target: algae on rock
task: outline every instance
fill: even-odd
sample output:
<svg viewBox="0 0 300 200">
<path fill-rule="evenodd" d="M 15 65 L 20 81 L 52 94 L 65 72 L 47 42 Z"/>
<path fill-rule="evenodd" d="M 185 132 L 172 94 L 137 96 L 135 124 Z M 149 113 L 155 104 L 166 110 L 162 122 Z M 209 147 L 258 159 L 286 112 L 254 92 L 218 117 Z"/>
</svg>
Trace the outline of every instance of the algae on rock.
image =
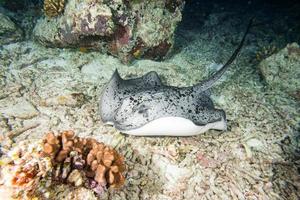
<svg viewBox="0 0 300 200">
<path fill-rule="evenodd" d="M 283 91 L 299 100 L 300 98 L 300 49 L 298 43 L 290 43 L 283 49 L 277 53 L 267 58 L 260 63 L 259 68 L 264 79 L 268 85 L 270 87 L 274 89 L 278 89 Z"/>
<path fill-rule="evenodd" d="M 22 38 L 22 34 L 23 34 L 20 28 L 7 16 L 2 13 L 0 13 L 0 45 L 3 45 L 8 44 L 12 42 L 20 41 Z"/>
<path fill-rule="evenodd" d="M 126 63 L 142 57 L 146 58 L 159 60 L 164 58 L 170 50 L 174 42 L 173 38 L 175 29 L 177 25 L 181 20 L 181 12 L 185 1 L 179 0 L 174 3 L 166 2 L 162 0 L 154 1 L 107 1 L 85 0 L 69 0 L 66 4 L 62 15 L 55 17 L 42 17 L 38 22 L 35 28 L 34 33 L 34 38 L 45 46 L 56 47 L 82 47 L 99 51 L 104 53 L 108 53 L 117 57 L 122 61 Z"/>
</svg>

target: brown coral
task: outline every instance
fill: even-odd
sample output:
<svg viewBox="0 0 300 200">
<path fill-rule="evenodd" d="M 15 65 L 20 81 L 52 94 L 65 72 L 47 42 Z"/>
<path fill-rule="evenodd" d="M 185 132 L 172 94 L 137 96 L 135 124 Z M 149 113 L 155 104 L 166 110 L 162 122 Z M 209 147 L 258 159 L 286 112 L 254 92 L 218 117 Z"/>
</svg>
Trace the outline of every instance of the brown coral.
<svg viewBox="0 0 300 200">
<path fill-rule="evenodd" d="M 59 15 L 59 14 L 63 12 L 65 4 L 65 0 L 44 0 L 44 11 L 46 15 L 46 16 L 51 17 L 55 17 Z"/>
<path fill-rule="evenodd" d="M 48 132 L 50 133 L 47 133 L 44 140 L 42 141 L 44 142 L 43 149 L 44 153 L 48 155 L 55 156 L 55 154 L 56 154 L 60 147 L 60 143 L 59 141 L 55 136 L 53 132 Z"/>
<path fill-rule="evenodd" d="M 74 136 L 74 131 L 63 131 L 57 137 L 51 132 L 46 135 L 43 146 L 43 154 L 52 158 L 55 166 L 53 179 L 56 180 L 69 181 L 77 186 L 81 185 L 84 181 L 77 181 L 73 179 L 80 176 L 78 170 L 82 170 L 80 173 L 85 175 L 85 177 L 80 177 L 81 180 L 91 178 L 95 180 L 99 185 L 105 188 L 111 187 L 114 188 L 118 188 L 124 184 L 125 179 L 122 173 L 125 169 L 124 160 L 122 156 L 117 153 L 114 149 L 96 141 L 95 139 L 87 139 Z M 76 177 L 74 174 L 76 171 Z"/>
<path fill-rule="evenodd" d="M 122 173 L 125 169 L 123 162 L 124 162 L 123 157 L 120 156 L 115 150 L 110 147 L 106 146 L 102 143 L 92 143 L 93 147 L 92 148 L 87 156 L 87 163 L 90 167 L 90 169 L 94 172 L 95 176 L 95 178 L 94 178 L 99 184 L 104 185 L 108 184 L 111 187 L 116 188 L 114 187 L 119 187 L 124 184 L 124 177 Z"/>
</svg>

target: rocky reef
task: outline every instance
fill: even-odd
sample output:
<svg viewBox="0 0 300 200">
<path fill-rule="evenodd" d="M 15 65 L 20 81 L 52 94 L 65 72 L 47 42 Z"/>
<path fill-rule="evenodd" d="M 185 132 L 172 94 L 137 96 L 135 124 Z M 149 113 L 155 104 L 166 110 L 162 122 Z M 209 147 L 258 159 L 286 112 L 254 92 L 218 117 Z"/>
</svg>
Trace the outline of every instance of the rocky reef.
<svg viewBox="0 0 300 200">
<path fill-rule="evenodd" d="M 0 13 L 0 45 L 4 45 L 12 42 L 16 42 L 22 40 L 23 36 L 23 33 L 21 29 L 7 16 L 2 13 Z"/>
<path fill-rule="evenodd" d="M 185 2 L 181 0 L 171 1 L 165 1 L 161 0 L 155 1 L 134 1 L 120 0 L 108 1 L 86 0 L 69 0 L 64 5 L 63 1 L 57 1 L 49 0 L 44 2 L 44 11 L 46 16 L 41 18 L 36 25 L 34 32 L 35 39 L 45 46 L 54 47 L 75 47 L 91 49 L 110 54 L 115 56 L 125 63 L 127 63 L 135 59 L 144 58 L 159 60 L 163 58 L 167 55 L 174 43 L 173 37 L 176 26 L 181 20 L 181 11 Z"/>
<path fill-rule="evenodd" d="M 296 99 L 300 100 L 300 84 L 299 80 L 300 74 L 300 49 L 298 43 L 291 43 L 277 53 L 272 55 L 261 62 L 259 66 L 260 71 L 262 76 L 269 87 L 274 89 L 281 90 L 285 92 Z"/>
</svg>

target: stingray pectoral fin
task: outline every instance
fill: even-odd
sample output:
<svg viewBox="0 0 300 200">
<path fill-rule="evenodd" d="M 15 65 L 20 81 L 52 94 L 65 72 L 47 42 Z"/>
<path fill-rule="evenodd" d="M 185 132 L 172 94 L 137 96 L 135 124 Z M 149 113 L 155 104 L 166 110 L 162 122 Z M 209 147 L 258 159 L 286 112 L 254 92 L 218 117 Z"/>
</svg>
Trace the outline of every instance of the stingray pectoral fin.
<svg viewBox="0 0 300 200">
<path fill-rule="evenodd" d="M 152 121 L 148 123 L 141 127 L 135 129 L 120 131 L 127 134 L 139 136 L 188 136 L 197 135 L 205 132 L 210 129 L 225 130 L 226 130 L 226 122 L 224 118 L 223 118 L 219 121 L 218 121 L 204 125 L 198 125 L 194 124 L 191 120 L 185 118 L 179 117 L 163 117 Z"/>
</svg>

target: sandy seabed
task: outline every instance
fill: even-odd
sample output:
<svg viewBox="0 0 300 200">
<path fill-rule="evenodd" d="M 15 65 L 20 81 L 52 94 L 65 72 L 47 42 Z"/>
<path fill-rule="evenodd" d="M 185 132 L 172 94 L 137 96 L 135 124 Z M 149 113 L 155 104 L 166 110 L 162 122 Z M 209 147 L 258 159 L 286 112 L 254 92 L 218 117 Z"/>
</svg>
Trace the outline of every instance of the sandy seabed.
<svg viewBox="0 0 300 200">
<path fill-rule="evenodd" d="M 135 137 L 122 134 L 113 128 L 103 125 L 98 114 L 98 101 L 101 90 L 117 67 L 123 78 L 138 77 L 152 70 L 156 70 L 166 84 L 181 86 L 193 85 L 219 67 L 216 63 L 224 63 L 234 48 L 234 45 L 218 49 L 224 53 L 217 61 L 214 48 L 208 45 L 199 50 L 199 55 L 193 53 L 197 45 L 187 46 L 164 62 L 141 60 L 129 65 L 121 64 L 116 58 L 93 52 L 84 53 L 74 49 L 64 49 L 46 48 L 32 41 L 25 41 L 4 45 L 0 50 L 0 133 L 4 139 L 8 133 L 15 134 L 12 141 L 16 144 L 24 140 L 40 139 L 49 131 L 74 130 L 77 135 L 83 137 L 92 137 L 116 148 L 124 156 L 127 167 L 125 184 L 120 190 L 109 190 L 103 199 L 157 199 L 161 200 L 198 199 L 296 199 L 300 198 L 299 161 L 299 133 L 296 128 L 299 121 L 299 103 L 281 90 L 271 89 L 264 84 L 251 57 L 247 53 L 253 48 L 246 44 L 242 53 L 230 70 L 212 91 L 212 97 L 217 107 L 225 110 L 228 122 L 228 131 L 222 132 L 212 130 L 200 135 L 191 137 Z M 63 189 L 57 185 L 57 199 L 70 199 L 74 191 Z M 86 199 L 85 195 L 94 196 L 84 189 L 77 198 Z M 62 194 L 62 190 L 66 190 L 68 194 Z M 2 143 L 4 150 L 6 144 Z"/>
</svg>

